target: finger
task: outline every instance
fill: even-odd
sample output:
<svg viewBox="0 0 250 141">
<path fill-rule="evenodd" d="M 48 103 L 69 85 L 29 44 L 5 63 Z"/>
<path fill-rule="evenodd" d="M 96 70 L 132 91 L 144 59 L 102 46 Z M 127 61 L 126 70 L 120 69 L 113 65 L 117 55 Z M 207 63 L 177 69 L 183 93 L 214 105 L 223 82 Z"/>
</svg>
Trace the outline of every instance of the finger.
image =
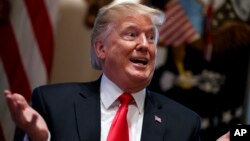
<svg viewBox="0 0 250 141">
<path fill-rule="evenodd" d="M 28 104 L 23 96 L 19 94 L 15 93 L 14 94 L 10 92 L 10 93 L 7 92 L 5 93 L 7 102 L 8 103 L 10 108 L 13 110 L 17 109 L 18 108 L 24 109 Z"/>
<path fill-rule="evenodd" d="M 6 99 L 10 98 L 12 95 L 11 91 L 9 90 L 4 90 L 4 94 Z"/>
<path fill-rule="evenodd" d="M 32 119 L 35 114 L 36 116 L 36 112 L 29 106 L 25 100 L 21 100 L 16 102 L 16 106 L 15 110 L 13 110 L 12 114 L 12 118 L 15 123 L 22 129 L 28 130 L 28 128 L 33 124 L 31 123 L 33 119 Z"/>
<path fill-rule="evenodd" d="M 24 110 L 29 106 L 25 99 L 22 95 L 15 93 L 14 94 L 7 90 L 6 89 L 5 94 L 6 98 L 9 109 L 12 116 L 12 118 L 15 122 L 19 117 L 20 120 L 23 115 Z"/>
<path fill-rule="evenodd" d="M 14 111 L 16 106 L 16 101 L 13 97 L 13 93 L 12 95 L 11 91 L 7 90 L 5 90 L 4 93 L 8 106 L 10 111 Z"/>
<path fill-rule="evenodd" d="M 11 94 L 11 91 L 6 89 L 5 91 L 4 89 L 4 93 L 7 94 Z"/>
<path fill-rule="evenodd" d="M 13 99 L 15 99 L 15 109 L 13 111 L 15 115 L 19 115 L 17 116 L 21 118 L 18 119 L 22 119 L 23 118 L 27 120 L 27 119 L 29 116 L 29 114 L 27 116 L 24 114 L 29 113 L 32 111 L 32 109 L 26 100 L 22 95 L 18 94 L 13 94 Z"/>
<path fill-rule="evenodd" d="M 12 120 L 14 116 L 14 112 L 15 114 L 14 110 L 15 112 L 16 103 L 13 99 L 13 98 L 12 94 L 10 90 L 4 90 L 4 93 L 7 104 L 10 112 L 12 116 Z"/>
<path fill-rule="evenodd" d="M 216 140 L 217 141 L 229 141 L 230 137 L 230 131 L 229 131 Z"/>
<path fill-rule="evenodd" d="M 23 110 L 28 107 L 30 107 L 28 103 L 24 97 L 20 94 L 15 93 L 14 95 L 13 93 L 13 96 L 16 100 L 17 105 L 18 109 L 22 109 Z"/>
<path fill-rule="evenodd" d="M 230 136 L 230 131 L 228 131 L 225 135 L 226 138 L 229 138 Z"/>
<path fill-rule="evenodd" d="M 30 123 L 33 125 L 36 125 L 38 119 L 38 115 L 37 114 L 33 114 L 32 118 Z"/>
</svg>

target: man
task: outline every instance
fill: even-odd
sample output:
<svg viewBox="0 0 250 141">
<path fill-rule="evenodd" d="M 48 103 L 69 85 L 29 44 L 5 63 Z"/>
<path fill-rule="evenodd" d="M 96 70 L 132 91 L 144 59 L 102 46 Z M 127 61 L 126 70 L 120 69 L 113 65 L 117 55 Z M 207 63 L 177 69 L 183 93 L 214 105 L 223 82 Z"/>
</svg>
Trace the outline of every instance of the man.
<svg viewBox="0 0 250 141">
<path fill-rule="evenodd" d="M 48 140 L 63 141 L 76 141 L 80 140 L 85 141 L 111 141 L 113 122 L 113 118 L 117 119 L 116 114 L 118 110 L 120 102 L 119 100 L 123 92 L 132 97 L 132 102 L 128 105 L 127 122 L 128 129 L 119 129 L 118 134 L 122 133 L 119 139 L 112 139 L 121 141 L 124 137 L 132 141 L 199 141 L 200 117 L 192 111 L 168 98 L 147 90 L 146 86 L 150 83 L 155 67 L 156 47 L 159 34 L 158 29 L 164 19 L 164 15 L 161 11 L 138 4 L 128 3 L 121 4 L 111 5 L 101 8 L 97 16 L 93 30 L 91 41 L 92 46 L 91 55 L 91 61 L 94 68 L 103 70 L 103 73 L 97 81 L 86 83 L 71 83 L 57 84 L 39 87 L 34 90 L 32 100 L 32 109 L 21 95 L 12 93 L 6 89 L 5 94 L 14 121 L 20 128 L 26 132 L 30 140 L 35 141 L 44 141 Z M 124 135 L 128 130 L 128 136 Z"/>
</svg>

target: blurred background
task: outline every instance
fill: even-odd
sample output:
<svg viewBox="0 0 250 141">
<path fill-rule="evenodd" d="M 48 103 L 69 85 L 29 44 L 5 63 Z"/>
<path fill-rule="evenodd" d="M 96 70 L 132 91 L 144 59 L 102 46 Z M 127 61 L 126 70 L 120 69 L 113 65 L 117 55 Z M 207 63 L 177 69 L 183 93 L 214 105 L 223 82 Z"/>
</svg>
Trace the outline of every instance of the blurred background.
<svg viewBox="0 0 250 141">
<path fill-rule="evenodd" d="M 202 141 L 212 141 L 229 130 L 231 125 L 238 124 L 250 124 L 250 41 L 250 1 L 245 0 L 136 0 L 19 0 L 0 0 L 0 90 L 2 93 L 0 96 L 0 141 L 13 141 L 16 129 L 11 119 L 3 94 L 3 90 L 8 89 L 23 94 L 28 101 L 30 100 L 32 91 L 35 87 L 46 84 L 69 82 L 83 82 L 96 80 L 102 73 L 91 68 L 89 55 L 90 47 L 90 37 L 91 31 L 96 14 L 99 8 L 112 2 L 120 2 L 127 1 L 145 4 L 159 9 L 166 13 L 167 19 L 160 30 L 160 38 L 158 46 L 158 53 L 156 71 L 148 89 L 158 92 L 175 100 L 190 108 L 199 114 L 202 119 L 202 128 L 201 135 Z"/>
</svg>

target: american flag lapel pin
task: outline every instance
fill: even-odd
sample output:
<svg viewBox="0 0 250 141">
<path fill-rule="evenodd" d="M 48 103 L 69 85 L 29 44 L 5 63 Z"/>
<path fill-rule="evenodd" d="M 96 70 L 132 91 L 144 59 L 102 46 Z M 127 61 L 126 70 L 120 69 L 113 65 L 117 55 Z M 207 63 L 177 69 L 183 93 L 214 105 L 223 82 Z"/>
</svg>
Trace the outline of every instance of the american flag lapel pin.
<svg viewBox="0 0 250 141">
<path fill-rule="evenodd" d="M 161 123 L 162 121 L 162 119 L 156 115 L 155 116 L 155 120 L 157 123 Z"/>
</svg>

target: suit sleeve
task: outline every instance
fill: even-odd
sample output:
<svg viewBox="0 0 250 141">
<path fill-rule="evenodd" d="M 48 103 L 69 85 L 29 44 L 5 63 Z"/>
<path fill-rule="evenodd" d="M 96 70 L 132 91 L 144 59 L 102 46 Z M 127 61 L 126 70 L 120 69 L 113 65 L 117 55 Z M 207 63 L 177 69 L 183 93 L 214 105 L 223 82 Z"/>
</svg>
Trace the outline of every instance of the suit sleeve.
<svg viewBox="0 0 250 141">
<path fill-rule="evenodd" d="M 33 108 L 42 116 L 47 124 L 47 125 L 50 130 L 49 126 L 48 119 L 48 114 L 46 110 L 46 105 L 43 92 L 42 91 L 40 87 L 36 88 L 35 88 L 32 94 L 32 103 L 31 103 Z"/>
<path fill-rule="evenodd" d="M 196 125 L 194 130 L 193 137 L 191 141 L 200 141 L 200 134 L 201 124 L 201 120 L 199 116 L 198 116 L 196 121 L 198 122 L 194 125 Z"/>
</svg>

